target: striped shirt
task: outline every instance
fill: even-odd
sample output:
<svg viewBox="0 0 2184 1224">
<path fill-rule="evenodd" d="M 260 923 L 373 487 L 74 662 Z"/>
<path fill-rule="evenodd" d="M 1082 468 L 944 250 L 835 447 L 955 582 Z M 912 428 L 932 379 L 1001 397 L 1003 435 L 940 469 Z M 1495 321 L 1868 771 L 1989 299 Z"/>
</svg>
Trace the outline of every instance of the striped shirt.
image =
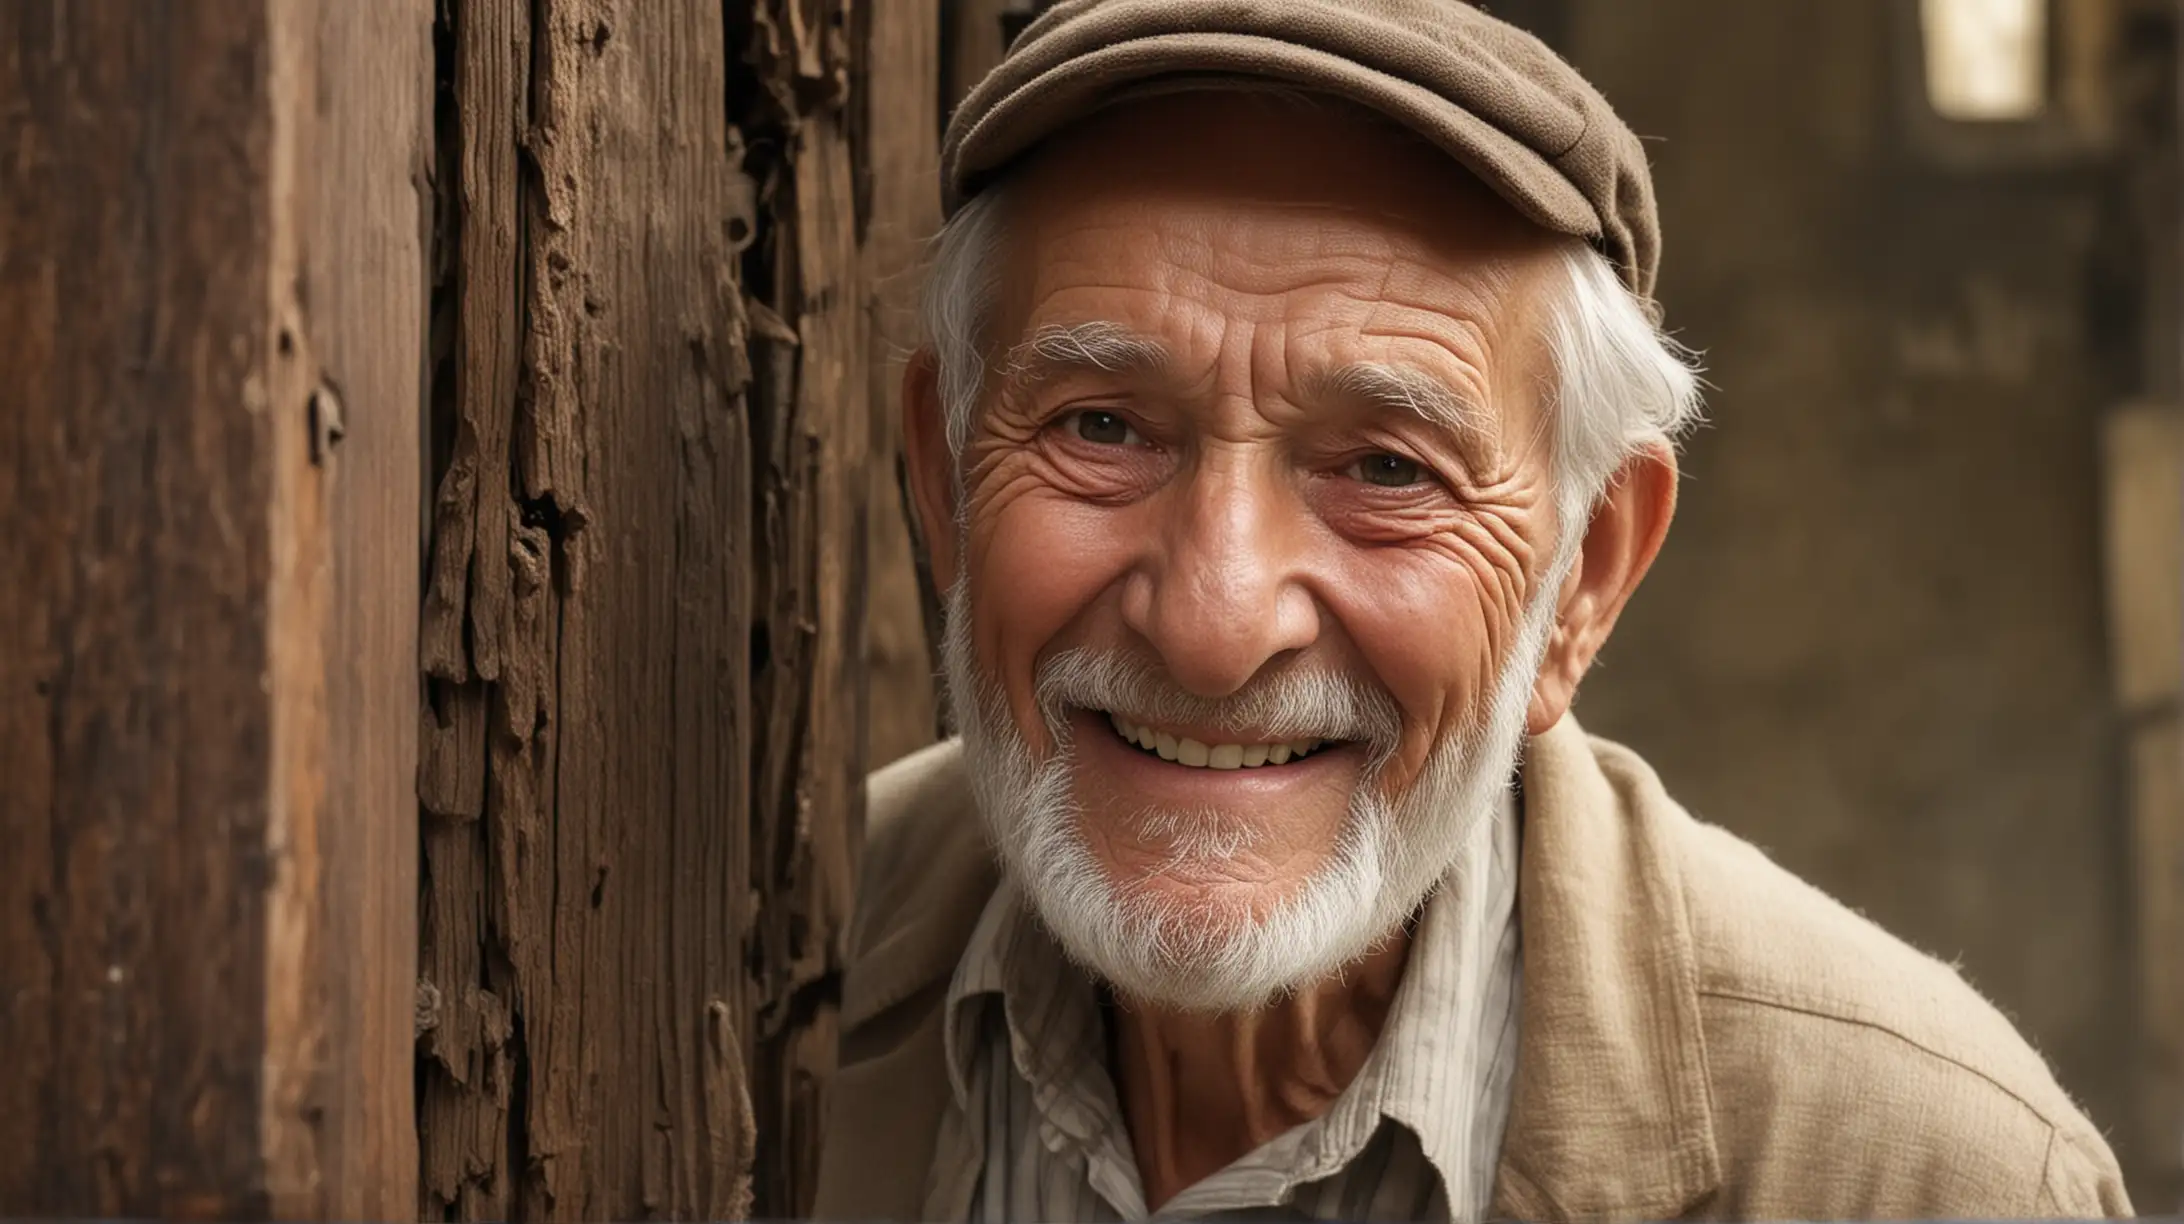
<svg viewBox="0 0 2184 1224">
<path fill-rule="evenodd" d="M 1519 988 L 1516 801 L 1513 796 L 1480 830 L 1423 913 L 1385 1027 L 1361 1070 L 1323 1115 L 1283 1133 L 1161 1205 L 1164 1218 L 1229 1216 L 1336 1220 L 1479 1220 L 1490 1202 L 1516 1061 Z M 970 1221 L 1140 1221 L 1149 1215 L 1123 1112 L 1108 1068 L 1105 1022 L 1096 984 L 1068 961 L 1008 881 L 989 900 L 950 986 L 945 1022 L 953 1107 L 938 1139 L 979 1171 L 967 1201 Z"/>
</svg>

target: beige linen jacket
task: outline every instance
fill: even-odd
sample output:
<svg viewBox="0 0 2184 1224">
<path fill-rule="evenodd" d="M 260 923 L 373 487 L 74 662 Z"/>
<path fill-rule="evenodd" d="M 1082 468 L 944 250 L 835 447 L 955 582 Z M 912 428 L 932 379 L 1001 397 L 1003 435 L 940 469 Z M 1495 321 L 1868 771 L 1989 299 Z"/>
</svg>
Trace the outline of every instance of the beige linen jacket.
<svg viewBox="0 0 2184 1224">
<path fill-rule="evenodd" d="M 1495 1217 L 1532 1220 L 1996 1218 L 2130 1215 L 2131 1210 L 2110 1150 L 2007 1021 L 1954 973 L 1782 870 L 1745 842 L 1682 811 L 1635 753 L 1587 735 L 1568 717 L 1528 746 L 1519 899 L 1525 998 L 1512 1111 L 1494 1188 Z M 842 1006 L 841 1066 L 832 1087 L 815 1214 L 824 1220 L 903 1219 L 954 1211 L 975 1170 L 934 1168 L 936 1139 L 951 1098 L 942 1039 L 943 1001 L 960 955 L 997 878 L 968 789 L 959 746 L 948 742 L 896 763 L 871 777 L 867 852 Z"/>
</svg>

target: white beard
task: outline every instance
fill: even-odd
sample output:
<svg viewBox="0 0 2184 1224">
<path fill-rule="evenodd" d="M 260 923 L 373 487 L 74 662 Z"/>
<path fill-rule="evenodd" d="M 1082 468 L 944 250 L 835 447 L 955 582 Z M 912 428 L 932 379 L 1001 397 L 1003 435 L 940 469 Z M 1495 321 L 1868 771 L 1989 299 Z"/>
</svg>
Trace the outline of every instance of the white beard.
<svg viewBox="0 0 2184 1224">
<path fill-rule="evenodd" d="M 1400 725 L 1394 701 L 1381 689 L 1322 675 L 1275 673 L 1223 702 L 1203 702 L 1181 693 L 1136 659 L 1071 650 L 1042 665 L 1034 682 L 1053 751 L 1036 760 L 997 689 L 985 681 L 970 641 L 968 593 L 961 581 L 949 593 L 944 649 L 946 677 L 979 810 L 1005 868 L 1067 955 L 1125 996 L 1155 1005 L 1200 1013 L 1247 1011 L 1337 973 L 1395 933 L 1457 865 L 1474 836 L 1499 811 L 1517 765 L 1531 692 L 1552 628 L 1556 596 L 1577 550 L 1563 548 L 1540 583 L 1503 667 L 1484 724 L 1435 746 L 1417 780 L 1400 796 L 1383 796 L 1378 781 Z M 1348 819 L 1327 862 L 1262 917 L 1243 906 L 1176 900 L 1117 881 L 1088 845 L 1072 783 L 1074 767 L 1067 714 L 1073 707 L 1268 730 L 1274 740 L 1314 735 L 1363 740 L 1372 750 L 1354 793 Z M 1251 840 L 1249 823 L 1217 813 L 1153 812 L 1143 822 L 1173 832 L 1171 859 L 1226 857 Z"/>
</svg>

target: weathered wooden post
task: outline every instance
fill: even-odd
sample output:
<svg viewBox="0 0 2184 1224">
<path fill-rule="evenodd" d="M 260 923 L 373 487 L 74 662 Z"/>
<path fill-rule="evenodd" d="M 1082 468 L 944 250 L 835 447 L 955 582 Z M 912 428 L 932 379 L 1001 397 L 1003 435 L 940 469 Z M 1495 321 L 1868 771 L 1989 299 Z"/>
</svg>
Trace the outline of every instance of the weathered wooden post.
<svg viewBox="0 0 2184 1224">
<path fill-rule="evenodd" d="M 935 5 L 864 0 L 453 1 L 442 8 L 444 246 L 433 333 L 448 338 L 434 402 L 436 502 L 422 634 L 424 870 L 420 1044 L 421 1212 L 431 1218 L 789 1215 L 808 1200 L 834 1036 L 832 1017 L 861 820 L 860 782 L 875 734 L 900 752 L 930 725 L 930 678 L 902 541 L 882 542 L 890 612 L 873 608 L 873 533 L 901 526 L 876 503 L 892 480 L 887 301 L 938 209 L 930 172 L 938 106 Z M 868 683 L 868 652 L 891 660 L 879 692 Z"/>
<path fill-rule="evenodd" d="M 597 1219 L 792 1214 L 810 1195 L 868 759 L 912 748 L 931 728 L 931 680 L 893 487 L 893 360 L 908 343 L 906 274 L 935 218 L 941 27 L 937 0 L 259 0 L 219 6 L 28 0 L 0 7 L 0 1049 L 0 1214 Z"/>
<path fill-rule="evenodd" d="M 427 0 L 153 5 L 26 0 L 0 7 L 0 1050 L 0 1215 L 400 1217 L 414 1201 L 408 1018 L 414 982 L 414 637 L 417 594 L 430 7 Z"/>
<path fill-rule="evenodd" d="M 743 943 L 755 898 L 748 887 L 751 432 L 743 409 L 750 368 L 734 260 L 752 235 L 754 201 L 738 184 L 726 111 L 722 6 L 712 0 L 617 5 L 576 0 L 461 0 L 443 7 L 444 258 L 434 328 L 450 340 L 432 411 L 439 438 L 429 581 L 422 622 L 424 870 L 420 999 L 421 1212 L 428 1218 L 727 1217 L 748 1210 L 751 1163 Z"/>
</svg>

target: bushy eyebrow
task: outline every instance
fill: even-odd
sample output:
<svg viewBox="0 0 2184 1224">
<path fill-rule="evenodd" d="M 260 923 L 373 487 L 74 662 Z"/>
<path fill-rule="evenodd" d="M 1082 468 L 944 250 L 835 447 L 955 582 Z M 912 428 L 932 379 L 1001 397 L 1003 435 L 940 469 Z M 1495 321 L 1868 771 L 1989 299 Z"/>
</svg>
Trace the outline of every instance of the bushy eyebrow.
<svg viewBox="0 0 2184 1224">
<path fill-rule="evenodd" d="M 1147 373 L 1167 368 L 1170 353 L 1160 341 L 1110 321 L 1089 321 L 1070 325 L 1046 324 L 1005 354 L 1001 374 L 1012 382 L 1027 383 L 1074 370 L 1096 370 L 1108 373 Z"/>
<path fill-rule="evenodd" d="M 1489 462 L 1497 450 L 1495 421 L 1486 407 L 1428 371 L 1409 365 L 1358 361 L 1307 376 L 1305 391 L 1314 398 L 1359 400 L 1390 411 L 1410 414 L 1451 432 L 1467 459 L 1482 464 Z"/>
<path fill-rule="evenodd" d="M 1308 374 L 1304 390 L 1310 399 L 1363 402 L 1390 412 L 1407 413 L 1450 432 L 1467 461 L 1489 467 L 1498 447 L 1494 418 L 1484 405 L 1423 368 L 1399 363 L 1356 362 Z M 1170 352 L 1161 341 L 1112 321 L 1094 320 L 1075 324 L 1046 324 L 1007 351 L 999 371 L 1005 380 L 1023 385 L 1071 372 L 1094 370 L 1112 374 L 1158 374 L 1170 368 Z"/>
</svg>

